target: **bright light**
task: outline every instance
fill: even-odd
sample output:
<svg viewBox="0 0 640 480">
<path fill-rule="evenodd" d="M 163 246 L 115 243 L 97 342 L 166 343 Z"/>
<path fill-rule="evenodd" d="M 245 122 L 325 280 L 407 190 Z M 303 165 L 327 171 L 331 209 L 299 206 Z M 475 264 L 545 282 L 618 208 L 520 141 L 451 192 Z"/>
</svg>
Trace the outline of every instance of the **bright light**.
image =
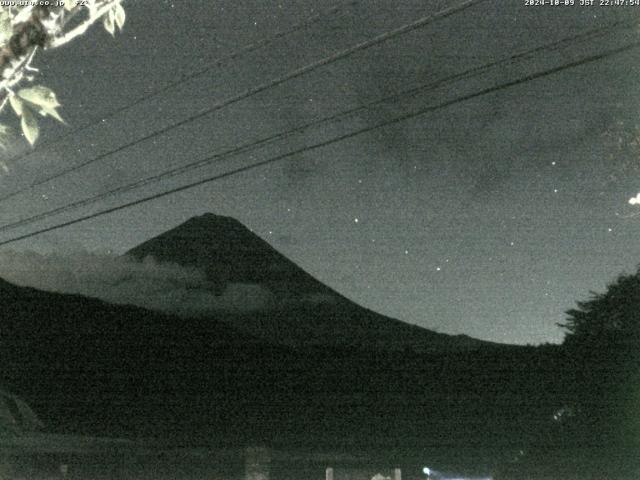
<svg viewBox="0 0 640 480">
<path fill-rule="evenodd" d="M 430 475 L 431 474 L 431 470 L 427 467 L 424 467 L 423 469 L 423 473 L 427 475 Z"/>
</svg>

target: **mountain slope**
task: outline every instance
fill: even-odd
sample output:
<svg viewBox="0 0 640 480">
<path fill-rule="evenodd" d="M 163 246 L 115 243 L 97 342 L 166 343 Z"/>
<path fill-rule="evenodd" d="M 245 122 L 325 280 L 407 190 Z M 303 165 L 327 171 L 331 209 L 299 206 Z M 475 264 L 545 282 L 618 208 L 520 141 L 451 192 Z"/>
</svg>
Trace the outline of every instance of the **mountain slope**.
<svg viewBox="0 0 640 480">
<path fill-rule="evenodd" d="M 207 214 L 194 218 L 133 248 L 127 254 L 139 259 L 151 257 L 160 262 L 168 262 L 203 269 L 219 294 L 235 283 L 254 284 L 268 289 L 276 300 L 270 308 L 248 314 L 225 314 L 224 318 L 236 328 L 270 342 L 296 347 L 323 346 L 346 346 L 362 348 L 380 348 L 397 350 L 410 349 L 430 352 L 461 351 L 478 348 L 487 343 L 461 335 L 454 336 L 437 333 L 375 313 L 352 302 L 314 278 L 236 220 L 228 217 Z"/>
</svg>

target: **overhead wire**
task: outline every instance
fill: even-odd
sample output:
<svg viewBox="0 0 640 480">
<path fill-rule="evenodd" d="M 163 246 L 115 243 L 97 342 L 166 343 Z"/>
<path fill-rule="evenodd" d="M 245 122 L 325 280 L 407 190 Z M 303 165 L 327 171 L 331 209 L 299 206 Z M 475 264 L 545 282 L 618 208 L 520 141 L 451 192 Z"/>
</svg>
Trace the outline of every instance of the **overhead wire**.
<svg viewBox="0 0 640 480">
<path fill-rule="evenodd" d="M 230 54 L 217 59 L 203 68 L 182 76 L 177 80 L 168 83 L 160 88 L 140 97 L 122 107 L 100 115 L 96 118 L 78 127 L 65 132 L 54 139 L 41 143 L 33 149 L 7 159 L 6 162 L 20 161 L 56 144 L 69 137 L 95 126 L 103 124 L 107 119 L 111 119 L 136 107 L 173 89 L 204 75 L 213 69 L 224 65 L 228 62 L 269 45 L 280 39 L 307 28 L 320 21 L 343 10 L 350 8 L 358 4 L 360 0 L 353 0 L 323 12 L 321 12 L 293 25 L 288 29 L 280 31 L 274 34 L 242 47 Z M 0 197 L 0 201 L 4 201 L 26 190 L 22 189 Z M 48 181 L 48 178 L 33 183 L 26 188 L 32 188 Z"/>
<path fill-rule="evenodd" d="M 522 76 L 514 80 L 509 81 L 427 107 L 398 116 L 392 119 L 307 146 L 264 160 L 166 190 L 132 201 L 50 226 L 5 240 L 0 241 L 0 246 L 2 246 L 48 232 L 68 227 L 72 225 L 145 203 L 167 196 L 213 182 L 284 160 L 293 156 L 322 148 L 390 125 L 395 124 L 463 102 L 482 96 L 493 93 L 573 68 L 627 52 L 640 47 L 640 42 L 633 42 L 621 47 L 585 57 L 565 64 Z"/>
<path fill-rule="evenodd" d="M 218 102 L 211 106 L 197 113 L 122 145 L 52 175 L 29 186 L 12 193 L 11 197 L 18 195 L 30 189 L 79 170 L 87 166 L 139 144 L 211 114 L 236 103 L 311 72 L 319 68 L 336 62 L 357 52 L 365 50 L 404 34 L 426 26 L 436 21 L 459 13 L 488 0 L 466 0 L 456 5 L 449 7 L 389 31 L 299 68 L 254 87 L 248 89 L 236 95 Z M 0 202 L 5 201 L 10 196 L 0 197 Z"/>
<path fill-rule="evenodd" d="M 634 27 L 634 22 L 616 22 L 606 26 L 592 29 L 517 53 L 504 58 L 457 73 L 417 87 L 395 93 L 360 106 L 315 120 L 291 129 L 217 153 L 213 155 L 145 178 L 83 199 L 0 226 L 0 232 L 2 232 L 39 221 L 61 213 L 83 207 L 112 196 L 146 186 L 187 172 L 272 143 L 276 141 L 285 139 L 293 135 L 323 124 L 335 121 L 392 101 L 397 101 L 404 97 L 426 93 L 453 82 L 474 77 L 498 66 L 509 64 L 545 51 L 552 51 L 565 45 L 601 36 L 613 29 L 621 26 L 628 27 Z"/>
</svg>

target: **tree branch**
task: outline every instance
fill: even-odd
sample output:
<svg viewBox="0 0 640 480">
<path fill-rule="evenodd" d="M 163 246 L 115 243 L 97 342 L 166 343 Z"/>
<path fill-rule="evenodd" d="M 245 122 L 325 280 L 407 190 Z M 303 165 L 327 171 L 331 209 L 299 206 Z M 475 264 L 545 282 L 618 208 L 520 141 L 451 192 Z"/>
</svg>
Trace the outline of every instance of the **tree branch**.
<svg viewBox="0 0 640 480">
<path fill-rule="evenodd" d="M 105 19 L 105 28 L 113 35 L 116 28 L 122 29 L 125 19 L 125 12 L 121 5 L 124 0 L 87 0 L 88 7 L 80 6 L 70 7 L 45 5 L 34 2 L 24 7 L 12 6 L 0 9 L 0 32 L 2 40 L 0 44 L 0 113 L 6 110 L 6 106 L 9 100 L 16 110 L 17 116 L 21 118 L 21 128 L 26 139 L 33 145 L 38 137 L 39 128 L 34 113 L 52 117 L 58 121 L 63 122 L 56 109 L 59 105 L 54 92 L 40 84 L 28 89 L 23 88 L 17 91 L 14 105 L 13 88 L 24 82 L 32 82 L 36 71 L 31 65 L 38 48 L 51 49 L 64 45 L 82 35 L 94 24 L 101 19 Z"/>
<path fill-rule="evenodd" d="M 84 34 L 91 26 L 105 14 L 111 10 L 114 6 L 122 3 L 122 0 L 108 0 L 100 7 L 92 11 L 87 19 L 79 25 L 62 36 L 51 39 L 47 44 L 47 48 L 57 48 Z"/>
</svg>

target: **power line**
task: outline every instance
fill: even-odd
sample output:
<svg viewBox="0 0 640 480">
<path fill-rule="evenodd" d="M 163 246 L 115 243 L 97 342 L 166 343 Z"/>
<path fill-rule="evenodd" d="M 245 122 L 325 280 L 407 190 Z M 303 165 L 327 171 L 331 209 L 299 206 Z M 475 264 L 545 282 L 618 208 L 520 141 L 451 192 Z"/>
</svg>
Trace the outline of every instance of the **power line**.
<svg viewBox="0 0 640 480">
<path fill-rule="evenodd" d="M 77 218 L 9 239 L 0 242 L 0 246 L 12 243 L 44 233 L 67 227 L 81 222 L 135 206 L 199 186 L 252 170 L 297 155 L 321 148 L 375 130 L 457 104 L 468 100 L 499 91 L 521 84 L 606 58 L 640 47 L 640 42 L 634 42 L 622 47 L 587 57 L 562 65 L 531 74 L 491 87 L 428 107 L 402 115 L 390 120 L 305 147 L 261 161 L 161 192 Z"/>
<path fill-rule="evenodd" d="M 249 44 L 230 54 L 216 60 L 204 68 L 183 76 L 179 79 L 149 93 L 120 108 L 114 110 L 65 133 L 50 141 L 41 143 L 34 149 L 15 156 L 7 160 L 8 162 L 19 161 L 29 157 L 38 152 L 58 143 L 64 139 L 102 123 L 105 119 L 112 118 L 133 108 L 172 89 L 201 76 L 216 68 L 245 54 L 255 51 L 291 34 L 308 27 L 329 16 L 357 5 L 359 0 L 353 0 L 345 4 L 334 7 L 324 12 L 319 13 L 308 18 L 301 22 L 294 24 L 291 28 L 278 32 L 268 37 Z M 0 197 L 0 201 L 6 200 L 25 190 L 22 190 Z M 39 185 L 41 183 L 34 183 L 27 188 Z"/>
<path fill-rule="evenodd" d="M 592 39 L 620 26 L 635 27 L 635 22 L 616 22 L 606 26 L 593 29 L 521 52 L 462 72 L 445 77 L 430 83 L 396 93 L 355 108 L 315 120 L 286 131 L 275 134 L 213 155 L 145 178 L 47 211 L 0 226 L 0 232 L 5 231 L 94 203 L 102 199 L 142 187 L 204 166 L 234 156 L 288 137 L 313 127 L 349 116 L 387 102 L 398 101 L 403 97 L 416 95 L 434 90 L 443 85 L 463 79 L 471 78 L 499 65 L 509 64 L 526 57 L 530 57 L 542 51 L 550 51 L 580 40 Z"/>
<path fill-rule="evenodd" d="M 297 69 L 258 86 L 248 89 L 237 95 L 217 103 L 211 107 L 153 132 L 95 157 L 91 159 L 61 171 L 7 196 L 0 198 L 0 202 L 19 194 L 27 190 L 68 174 L 155 137 L 204 117 L 216 111 L 313 71 L 319 68 L 333 63 L 360 51 L 365 50 L 399 36 L 423 27 L 437 20 L 445 18 L 463 11 L 488 0 L 466 0 L 456 6 L 444 9 L 434 14 L 423 17 L 418 20 L 384 33 L 305 66 Z"/>
</svg>

